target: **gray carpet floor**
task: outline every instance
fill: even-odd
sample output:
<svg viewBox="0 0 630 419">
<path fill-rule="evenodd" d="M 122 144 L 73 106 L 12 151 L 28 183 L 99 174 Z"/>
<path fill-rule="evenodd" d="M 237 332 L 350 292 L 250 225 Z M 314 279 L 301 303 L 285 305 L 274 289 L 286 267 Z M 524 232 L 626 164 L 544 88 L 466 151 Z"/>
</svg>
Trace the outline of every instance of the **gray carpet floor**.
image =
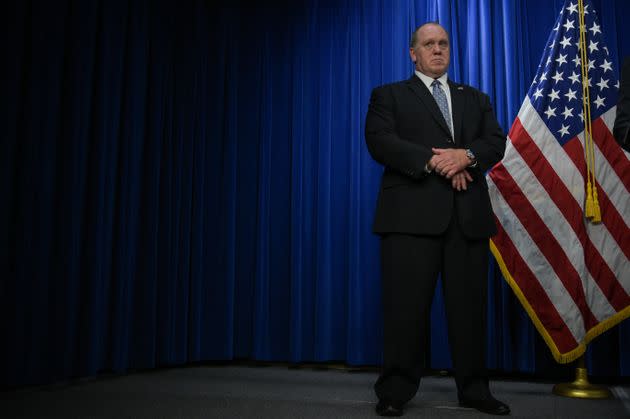
<svg viewBox="0 0 630 419">
<path fill-rule="evenodd" d="M 279 366 L 253 367 L 231 366 L 197 366 L 83 380 L 52 386 L 0 392 L 0 418 L 7 418 L 293 418 L 362 418 L 377 417 L 374 412 L 375 402 L 372 386 L 377 374 L 373 372 L 352 372 L 330 369 L 322 370 L 303 368 L 295 369 Z M 610 387 L 616 398 L 605 400 L 584 400 L 556 396 L 551 393 L 552 384 L 497 380 L 492 380 L 491 387 L 494 395 L 511 406 L 513 418 L 600 418 L 605 419 L 630 418 L 630 388 L 622 386 Z M 404 417 L 429 418 L 484 418 L 493 417 L 473 410 L 458 407 L 453 378 L 446 376 L 430 376 L 423 379 L 419 393 L 407 406 Z"/>
</svg>

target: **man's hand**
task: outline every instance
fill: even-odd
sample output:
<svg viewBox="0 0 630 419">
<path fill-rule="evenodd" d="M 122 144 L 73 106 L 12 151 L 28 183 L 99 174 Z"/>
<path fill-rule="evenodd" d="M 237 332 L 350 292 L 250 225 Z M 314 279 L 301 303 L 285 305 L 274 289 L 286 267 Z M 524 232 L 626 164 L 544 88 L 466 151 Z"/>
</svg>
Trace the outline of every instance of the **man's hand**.
<svg viewBox="0 0 630 419">
<path fill-rule="evenodd" d="M 429 161 L 428 164 L 429 169 L 434 170 L 439 174 L 444 176 L 448 179 L 451 179 L 455 175 L 468 167 L 470 163 L 470 159 L 468 158 L 464 149 L 448 149 L 432 148 L 433 155 Z"/>
<path fill-rule="evenodd" d="M 473 181 L 472 177 L 466 169 L 462 171 L 457 173 L 451 178 L 452 183 L 452 187 L 458 191 L 467 190 L 467 184 Z"/>
</svg>

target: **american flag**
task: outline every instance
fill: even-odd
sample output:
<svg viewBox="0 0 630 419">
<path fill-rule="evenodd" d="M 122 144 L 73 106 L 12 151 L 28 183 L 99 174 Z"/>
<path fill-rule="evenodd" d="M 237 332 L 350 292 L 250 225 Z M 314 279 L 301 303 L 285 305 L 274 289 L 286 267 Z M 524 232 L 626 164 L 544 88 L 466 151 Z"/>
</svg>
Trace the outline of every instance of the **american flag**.
<svg viewBox="0 0 630 419">
<path fill-rule="evenodd" d="M 571 362 L 584 353 L 588 342 L 630 315 L 630 156 L 619 147 L 612 135 L 619 82 L 595 12 L 587 0 L 583 1 L 587 60 L 582 63 L 580 45 L 580 14 L 578 0 L 568 0 L 564 5 L 548 40 L 535 78 L 510 131 L 505 156 L 487 175 L 489 190 L 499 232 L 491 241 L 491 249 L 506 279 L 525 308 L 558 362 Z M 587 65 L 594 152 L 594 172 L 602 223 L 594 223 L 585 217 L 587 170 L 585 154 L 582 82 L 581 64 Z"/>
</svg>

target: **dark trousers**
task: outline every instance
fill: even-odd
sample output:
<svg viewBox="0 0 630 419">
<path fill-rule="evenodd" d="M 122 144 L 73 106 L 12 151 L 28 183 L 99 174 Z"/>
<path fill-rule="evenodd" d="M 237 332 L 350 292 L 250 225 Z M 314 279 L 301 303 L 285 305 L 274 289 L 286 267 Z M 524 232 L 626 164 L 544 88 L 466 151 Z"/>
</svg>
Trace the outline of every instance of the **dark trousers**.
<svg viewBox="0 0 630 419">
<path fill-rule="evenodd" d="M 388 234 L 381 239 L 382 275 L 382 297 L 384 321 L 384 362 L 381 374 L 375 384 L 376 397 L 404 404 L 414 397 L 418 389 L 422 373 L 429 313 L 438 274 L 441 273 L 448 327 L 448 335 L 459 399 L 483 399 L 490 395 L 485 365 L 488 252 L 488 239 L 470 240 L 464 237 L 454 216 L 447 231 L 439 236 L 418 236 L 399 234 Z"/>
</svg>

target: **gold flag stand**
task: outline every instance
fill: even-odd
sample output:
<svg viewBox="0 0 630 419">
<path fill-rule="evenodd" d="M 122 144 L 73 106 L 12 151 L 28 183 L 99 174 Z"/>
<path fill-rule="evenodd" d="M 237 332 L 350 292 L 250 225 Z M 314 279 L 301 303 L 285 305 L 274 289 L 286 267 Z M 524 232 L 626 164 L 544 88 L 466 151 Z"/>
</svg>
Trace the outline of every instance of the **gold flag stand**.
<svg viewBox="0 0 630 419">
<path fill-rule="evenodd" d="M 601 386 L 592 384 L 588 381 L 587 370 L 585 365 L 584 354 L 577 361 L 575 380 L 570 383 L 563 383 L 554 385 L 552 392 L 557 395 L 567 397 L 587 399 L 603 399 L 612 398 L 612 394 L 608 388 Z"/>
</svg>

